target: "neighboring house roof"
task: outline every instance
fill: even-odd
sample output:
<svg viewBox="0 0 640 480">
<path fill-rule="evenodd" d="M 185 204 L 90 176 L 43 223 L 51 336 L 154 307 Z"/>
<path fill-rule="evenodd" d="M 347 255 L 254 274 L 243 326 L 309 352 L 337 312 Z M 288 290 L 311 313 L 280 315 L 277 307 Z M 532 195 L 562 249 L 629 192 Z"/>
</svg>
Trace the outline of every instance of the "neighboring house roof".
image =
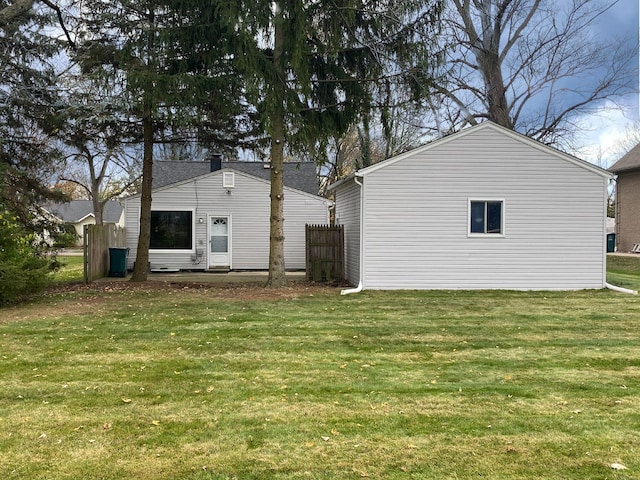
<svg viewBox="0 0 640 480">
<path fill-rule="evenodd" d="M 89 216 L 94 216 L 92 200 L 73 200 L 67 203 L 48 205 L 44 208 L 49 212 L 57 217 L 64 223 L 77 223 L 83 220 Z M 110 201 L 105 204 L 103 212 L 103 222 L 108 223 L 119 223 L 123 208 L 118 201 Z"/>
<path fill-rule="evenodd" d="M 638 169 L 640 169 L 640 143 L 639 143 L 609 168 L 609 171 L 616 174 Z"/>
<path fill-rule="evenodd" d="M 209 161 L 202 162 L 178 161 L 156 161 L 153 165 L 153 189 L 169 185 L 200 176 L 211 173 L 211 165 Z M 313 194 L 318 195 L 319 188 L 315 162 L 284 162 L 284 186 Z M 270 164 L 261 162 L 225 162 L 221 164 L 221 169 L 231 169 L 270 181 Z"/>
</svg>

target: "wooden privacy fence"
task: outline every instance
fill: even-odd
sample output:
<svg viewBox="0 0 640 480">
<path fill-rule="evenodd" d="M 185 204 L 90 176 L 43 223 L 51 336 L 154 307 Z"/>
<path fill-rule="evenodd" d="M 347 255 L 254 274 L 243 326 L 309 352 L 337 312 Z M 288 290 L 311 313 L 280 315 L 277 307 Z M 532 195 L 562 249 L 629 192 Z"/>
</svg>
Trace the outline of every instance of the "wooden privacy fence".
<svg viewBox="0 0 640 480">
<path fill-rule="evenodd" d="M 322 225 L 306 225 L 306 275 L 308 280 L 323 282 L 342 281 L 344 277 L 344 227 L 341 225 L 336 226 Z"/>
<path fill-rule="evenodd" d="M 125 247 L 125 229 L 112 224 L 105 225 L 85 225 L 83 232 L 84 260 L 84 280 L 86 284 L 98 279 L 109 275 L 109 248 L 114 247 Z"/>
</svg>

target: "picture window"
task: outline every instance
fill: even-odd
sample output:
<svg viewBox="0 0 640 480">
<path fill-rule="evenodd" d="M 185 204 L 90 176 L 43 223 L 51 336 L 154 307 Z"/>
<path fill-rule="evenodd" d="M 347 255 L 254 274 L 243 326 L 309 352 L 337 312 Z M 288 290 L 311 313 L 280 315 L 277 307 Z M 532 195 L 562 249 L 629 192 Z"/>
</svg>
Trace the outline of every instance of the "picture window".
<svg viewBox="0 0 640 480">
<path fill-rule="evenodd" d="M 163 250 L 189 250 L 193 249 L 193 211 L 151 211 L 151 226 L 150 249 Z"/>
</svg>

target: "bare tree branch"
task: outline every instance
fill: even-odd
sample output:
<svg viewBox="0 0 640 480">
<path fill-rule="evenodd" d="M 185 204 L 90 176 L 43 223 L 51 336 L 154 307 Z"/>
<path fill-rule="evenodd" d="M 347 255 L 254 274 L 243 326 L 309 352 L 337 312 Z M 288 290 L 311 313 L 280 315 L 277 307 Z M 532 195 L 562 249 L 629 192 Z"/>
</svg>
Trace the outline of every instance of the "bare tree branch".
<svg viewBox="0 0 640 480">
<path fill-rule="evenodd" d="M 459 129 L 472 118 L 477 121 L 485 118 L 530 135 L 538 140 L 560 147 L 569 145 L 579 117 L 597 110 L 605 102 L 614 103 L 625 95 L 637 93 L 637 68 L 630 43 L 637 49 L 637 40 L 610 35 L 604 40 L 594 37 L 592 27 L 616 1 L 600 3 L 595 0 L 573 0 L 565 2 L 546 0 L 451 0 L 444 14 L 445 43 L 450 45 L 446 81 L 434 90 L 441 100 L 430 102 L 431 115 L 438 116 L 438 130 L 450 130 L 443 122 L 460 122 L 450 128 Z M 625 44 L 630 50 L 623 50 Z"/>
</svg>

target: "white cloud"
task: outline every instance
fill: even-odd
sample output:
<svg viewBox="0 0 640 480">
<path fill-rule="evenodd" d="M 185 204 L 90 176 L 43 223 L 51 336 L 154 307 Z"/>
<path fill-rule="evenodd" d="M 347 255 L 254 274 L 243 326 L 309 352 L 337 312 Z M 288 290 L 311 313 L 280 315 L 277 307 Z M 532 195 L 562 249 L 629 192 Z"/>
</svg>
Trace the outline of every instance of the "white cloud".
<svg viewBox="0 0 640 480">
<path fill-rule="evenodd" d="M 638 120 L 637 112 L 621 110 L 619 106 L 612 103 L 603 105 L 598 111 L 591 115 L 582 117 L 577 123 L 579 131 L 576 137 L 578 144 L 576 150 L 572 153 L 580 158 L 605 168 L 609 166 L 619 158 L 621 149 L 628 136 L 628 130 Z M 626 110 L 637 110 L 637 105 Z"/>
</svg>

